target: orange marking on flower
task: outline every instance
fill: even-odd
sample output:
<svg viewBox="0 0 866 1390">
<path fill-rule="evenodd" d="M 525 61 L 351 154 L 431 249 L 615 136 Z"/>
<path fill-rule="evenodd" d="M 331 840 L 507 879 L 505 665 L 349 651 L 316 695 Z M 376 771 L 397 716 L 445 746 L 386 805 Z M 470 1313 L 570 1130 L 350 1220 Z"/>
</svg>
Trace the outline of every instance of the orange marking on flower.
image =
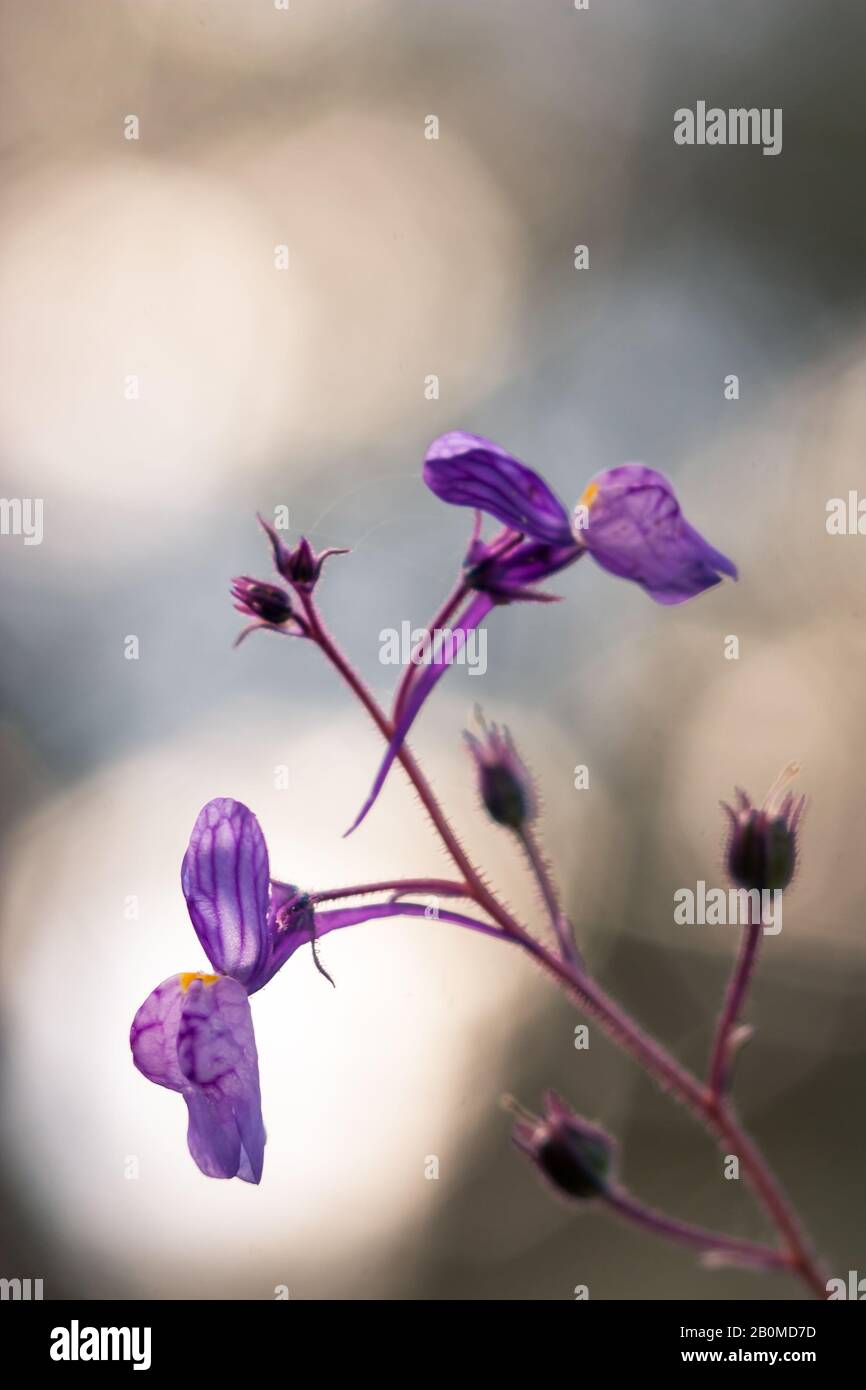
<svg viewBox="0 0 866 1390">
<path fill-rule="evenodd" d="M 179 974 L 178 979 L 182 990 L 185 994 L 193 981 L 199 980 L 206 985 L 212 985 L 221 977 L 213 974 L 207 974 L 200 972 L 186 972 Z"/>
<path fill-rule="evenodd" d="M 599 491 L 599 485 L 592 481 L 586 488 L 580 499 L 579 505 L 587 506 L 587 508 L 591 507 L 596 498 Z"/>
</svg>

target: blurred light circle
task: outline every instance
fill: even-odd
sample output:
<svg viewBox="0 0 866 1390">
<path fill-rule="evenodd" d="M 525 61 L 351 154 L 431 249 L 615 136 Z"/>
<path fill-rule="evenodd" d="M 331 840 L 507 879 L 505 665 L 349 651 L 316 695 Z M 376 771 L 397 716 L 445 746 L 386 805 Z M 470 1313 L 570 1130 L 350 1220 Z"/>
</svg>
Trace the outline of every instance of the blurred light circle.
<svg viewBox="0 0 866 1390">
<path fill-rule="evenodd" d="M 286 413 L 287 441 L 310 447 L 340 444 L 347 470 L 358 471 L 360 445 L 398 427 L 427 428 L 431 437 L 504 379 L 520 347 L 516 329 L 527 252 L 516 215 L 486 167 L 458 132 L 445 126 L 438 141 L 424 139 L 423 111 L 337 109 L 295 131 L 277 124 L 235 134 L 210 149 L 206 162 L 266 212 L 274 244 L 285 244 L 290 259 L 284 282 L 301 287 L 303 360 L 295 365 L 304 387 Z M 420 469 L 420 459 L 411 457 L 406 466 Z"/>
<path fill-rule="evenodd" d="M 367 785 L 377 741 L 354 714 L 300 730 L 274 707 L 236 708 L 185 738 L 117 764 L 55 800 L 21 826 L 5 870 L 0 993 L 11 1039 L 5 1074 L 8 1152 L 71 1258 L 85 1246 L 139 1290 L 169 1296 L 271 1296 L 281 1282 L 298 1298 L 335 1290 L 369 1296 L 353 1255 L 372 1267 L 388 1247 L 397 1262 L 384 1277 L 400 1280 L 400 1258 L 411 1261 L 411 1233 L 452 1190 L 475 1118 L 497 1107 L 503 1056 L 545 987 L 518 952 L 441 922 L 400 920 L 332 934 L 318 948 L 338 987 L 332 990 L 303 949 L 253 1002 L 268 1145 L 262 1187 L 204 1179 L 186 1152 L 184 1107 L 178 1096 L 146 1082 L 132 1066 L 127 1037 L 133 1012 L 153 987 L 172 973 L 206 965 L 180 894 L 179 864 L 197 809 L 212 795 L 230 793 L 254 807 L 269 842 L 272 874 L 313 888 L 444 869 L 440 853 L 406 786 L 389 787 L 388 799 L 405 807 L 396 817 L 382 808 L 360 835 L 343 842 L 339 835 Z M 506 893 L 521 871 L 511 855 L 505 861 Z M 289 767 L 289 789 L 276 789 L 274 769 Z M 424 1176 L 430 1156 L 440 1159 L 439 1181 Z M 336 751 L 351 746 L 358 756 L 341 758 Z"/>
<path fill-rule="evenodd" d="M 50 167 L 10 191 L 2 232 L 0 290 L 6 305 L 0 332 L 5 368 L 0 385 L 2 446 L 17 486 L 29 495 L 37 486 L 49 505 L 71 497 L 97 511 L 123 502 L 142 520 L 159 518 L 161 529 L 188 522 L 190 512 L 205 508 L 229 477 L 277 444 L 283 411 L 300 385 L 289 364 L 303 354 L 303 316 L 275 297 L 272 249 L 262 211 L 220 179 L 177 167 L 143 162 L 131 159 L 64 174 Z M 288 296 L 303 294 L 297 285 L 285 288 Z M 55 527 L 52 543 L 65 543 Z"/>
</svg>

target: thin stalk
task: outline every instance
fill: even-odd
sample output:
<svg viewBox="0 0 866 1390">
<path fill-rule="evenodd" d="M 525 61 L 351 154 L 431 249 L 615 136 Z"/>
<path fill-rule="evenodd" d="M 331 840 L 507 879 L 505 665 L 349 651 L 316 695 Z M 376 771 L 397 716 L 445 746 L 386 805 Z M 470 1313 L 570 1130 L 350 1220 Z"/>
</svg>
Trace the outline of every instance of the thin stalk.
<svg viewBox="0 0 866 1390">
<path fill-rule="evenodd" d="M 679 1064 L 665 1048 L 648 1034 L 583 970 L 563 961 L 541 944 L 528 939 L 523 945 L 564 987 L 586 1012 L 595 1017 L 614 1041 L 634 1058 L 664 1089 L 668 1089 L 691 1108 L 709 1131 L 727 1149 L 739 1157 L 745 1175 L 790 1252 L 790 1266 L 819 1298 L 826 1298 L 826 1283 L 812 1248 L 781 1187 L 760 1151 L 736 1119 L 732 1111 L 705 1085 Z"/>
<path fill-rule="evenodd" d="M 406 878 L 383 880 L 375 882 L 348 886 L 309 894 L 309 901 L 313 904 L 359 896 L 366 896 L 384 892 L 391 892 L 396 895 L 411 893 L 426 893 L 448 897 L 473 899 L 473 894 L 468 885 L 451 880 L 422 878 Z"/>
<path fill-rule="evenodd" d="M 735 1262 L 762 1269 L 791 1269 L 791 1258 L 786 1252 L 761 1244 L 715 1232 L 677 1219 L 641 1203 L 624 1188 L 614 1186 L 607 1189 L 601 1196 L 605 1204 L 622 1218 L 656 1236 L 698 1249 L 706 1256 L 723 1256 Z"/>
<path fill-rule="evenodd" d="M 741 938 L 737 961 L 729 981 L 715 1037 L 709 1070 L 709 1083 L 711 1092 L 720 1099 L 727 1087 L 731 1054 L 731 1039 L 744 1003 L 755 967 L 762 931 L 761 912 L 750 903 L 750 919 Z"/>
<path fill-rule="evenodd" d="M 474 901 L 503 929 L 498 935 L 522 946 L 555 977 L 562 987 L 587 1012 L 596 1018 L 610 1036 L 664 1089 L 668 1089 L 691 1108 L 715 1137 L 738 1155 L 747 1178 L 785 1242 L 790 1255 L 790 1266 L 818 1297 L 826 1298 L 825 1282 L 814 1253 L 780 1187 L 762 1155 L 720 1098 L 678 1062 L 662 1045 L 650 1036 L 579 966 L 560 958 L 531 936 L 502 905 L 467 857 L 416 761 L 404 746 L 397 755 L 444 845 L 473 894 Z M 310 594 L 302 596 L 310 634 L 376 723 L 387 743 L 394 730 L 380 706 L 327 632 Z"/>
<path fill-rule="evenodd" d="M 412 783 L 444 846 L 472 891 L 474 899 L 508 934 L 516 939 L 525 935 L 508 912 L 484 882 L 465 853 L 438 802 L 410 751 L 404 744 L 396 756 Z M 388 744 L 393 736 L 393 726 L 371 693 L 332 639 L 322 621 L 311 595 L 304 595 L 303 600 L 311 636 L 371 716 Z"/>
<path fill-rule="evenodd" d="M 559 898 L 546 861 L 529 825 L 525 824 L 516 832 L 525 853 L 543 901 L 563 958 L 575 964 L 580 964 L 580 959 L 570 926 L 561 909 Z"/>
</svg>

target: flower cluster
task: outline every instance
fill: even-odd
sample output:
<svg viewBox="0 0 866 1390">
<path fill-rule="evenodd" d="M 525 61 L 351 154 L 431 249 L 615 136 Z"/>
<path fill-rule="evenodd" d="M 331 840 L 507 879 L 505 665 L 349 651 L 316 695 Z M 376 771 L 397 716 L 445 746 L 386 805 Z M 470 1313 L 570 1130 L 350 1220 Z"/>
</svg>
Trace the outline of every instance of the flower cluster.
<svg viewBox="0 0 866 1390">
<path fill-rule="evenodd" d="M 512 1136 L 552 1189 L 572 1204 L 596 1203 L 643 1229 L 698 1250 L 706 1261 L 794 1272 L 815 1293 L 823 1291 L 820 1266 L 758 1149 L 742 1131 L 727 1100 L 734 1053 L 746 1031 L 739 1023 L 761 936 L 759 918 L 747 924 L 714 1036 L 707 1081 L 699 1080 L 647 1032 L 597 983 L 584 961 L 536 831 L 540 813 L 533 780 L 507 729 L 479 718 L 480 732 L 466 735 L 483 809 L 517 844 L 537 890 L 546 926 L 535 934 L 510 910 L 463 849 L 426 778 L 404 744 L 415 720 L 466 638 L 494 612 L 516 603 L 554 602 L 544 583 L 588 555 L 607 573 L 632 581 L 659 605 L 676 605 L 736 576 L 736 567 L 685 520 L 669 480 L 651 468 L 632 462 L 595 474 L 571 514 L 542 477 L 508 452 L 481 436 L 452 431 L 433 442 L 424 461 L 424 482 L 441 501 L 473 510 L 474 526 L 455 587 L 421 635 L 431 658 L 408 663 L 386 714 L 327 631 L 316 604 L 316 587 L 331 549 L 317 555 L 304 537 L 292 548 L 264 521 L 278 582 L 242 577 L 232 583 L 236 607 L 251 621 L 240 635 L 262 628 L 305 639 L 318 647 L 375 722 L 386 743 L 385 754 L 355 825 L 369 812 L 394 762 L 399 759 L 458 874 L 455 879 L 394 879 L 308 893 L 270 876 L 268 847 L 251 810 L 228 797 L 210 801 L 198 816 L 183 860 L 181 882 L 192 924 L 212 970 L 174 974 L 153 990 L 135 1015 L 130 1036 L 134 1063 L 148 1079 L 182 1095 L 188 1109 L 188 1149 L 208 1176 L 260 1182 L 265 1140 L 250 997 L 270 982 L 301 945 L 309 944 L 318 969 L 317 941 L 334 929 L 384 917 L 428 917 L 428 908 L 412 895 L 436 895 L 435 921 L 481 932 L 524 950 L 651 1078 L 689 1108 L 740 1162 L 781 1238 L 777 1248 L 706 1230 L 646 1207 L 619 1182 L 617 1144 L 550 1091 L 541 1117 L 521 1111 Z M 733 883 L 750 890 L 783 890 L 793 879 L 803 799 L 790 792 L 791 765 L 759 808 L 742 792 L 730 816 L 726 865 Z M 448 625 L 447 655 L 433 637 Z M 499 524 L 492 537 L 483 537 L 485 518 Z M 451 899 L 467 902 L 471 911 L 454 911 Z M 324 907 L 324 903 L 353 900 L 349 907 Z"/>
</svg>

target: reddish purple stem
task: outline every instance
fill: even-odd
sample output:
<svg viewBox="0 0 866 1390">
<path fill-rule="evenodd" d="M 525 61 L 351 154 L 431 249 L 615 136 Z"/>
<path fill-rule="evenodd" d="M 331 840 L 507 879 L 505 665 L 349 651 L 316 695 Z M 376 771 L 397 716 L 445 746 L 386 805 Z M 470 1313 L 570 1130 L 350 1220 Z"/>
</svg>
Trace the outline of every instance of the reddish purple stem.
<svg viewBox="0 0 866 1390">
<path fill-rule="evenodd" d="M 500 930 L 467 918 L 466 924 L 522 946 L 553 975 L 558 982 L 659 1085 L 687 1104 L 722 1145 L 739 1157 L 744 1172 L 785 1243 L 785 1265 L 805 1282 L 817 1298 L 827 1298 L 825 1279 L 811 1247 L 777 1181 L 760 1152 L 736 1120 L 722 1096 L 682 1067 L 662 1045 L 645 1032 L 579 965 L 548 950 L 517 922 L 481 877 L 465 853 L 415 759 L 404 744 L 397 755 L 423 805 L 477 905 L 492 918 Z M 302 596 L 310 634 L 373 719 L 388 744 L 394 729 L 379 705 L 325 629 L 311 595 Z M 739 1009 L 754 959 L 754 947 L 738 980 L 734 1013 Z M 425 908 L 410 904 L 411 915 L 424 915 Z M 448 914 L 447 920 L 459 920 L 459 914 Z"/>
<path fill-rule="evenodd" d="M 624 1188 L 611 1186 L 603 1195 L 602 1199 L 616 1214 L 656 1236 L 695 1248 L 703 1252 L 705 1256 L 718 1257 L 718 1263 L 738 1263 L 761 1269 L 791 1269 L 791 1259 L 788 1254 L 768 1246 L 722 1234 L 678 1220 L 641 1203 Z"/>
<path fill-rule="evenodd" d="M 732 1037 L 745 1000 L 756 962 L 762 931 L 760 908 L 755 921 L 755 909 L 750 907 L 750 920 L 741 938 L 737 961 L 729 981 L 715 1037 L 709 1071 L 709 1084 L 711 1093 L 721 1099 L 726 1089 L 730 1070 Z"/>
</svg>

